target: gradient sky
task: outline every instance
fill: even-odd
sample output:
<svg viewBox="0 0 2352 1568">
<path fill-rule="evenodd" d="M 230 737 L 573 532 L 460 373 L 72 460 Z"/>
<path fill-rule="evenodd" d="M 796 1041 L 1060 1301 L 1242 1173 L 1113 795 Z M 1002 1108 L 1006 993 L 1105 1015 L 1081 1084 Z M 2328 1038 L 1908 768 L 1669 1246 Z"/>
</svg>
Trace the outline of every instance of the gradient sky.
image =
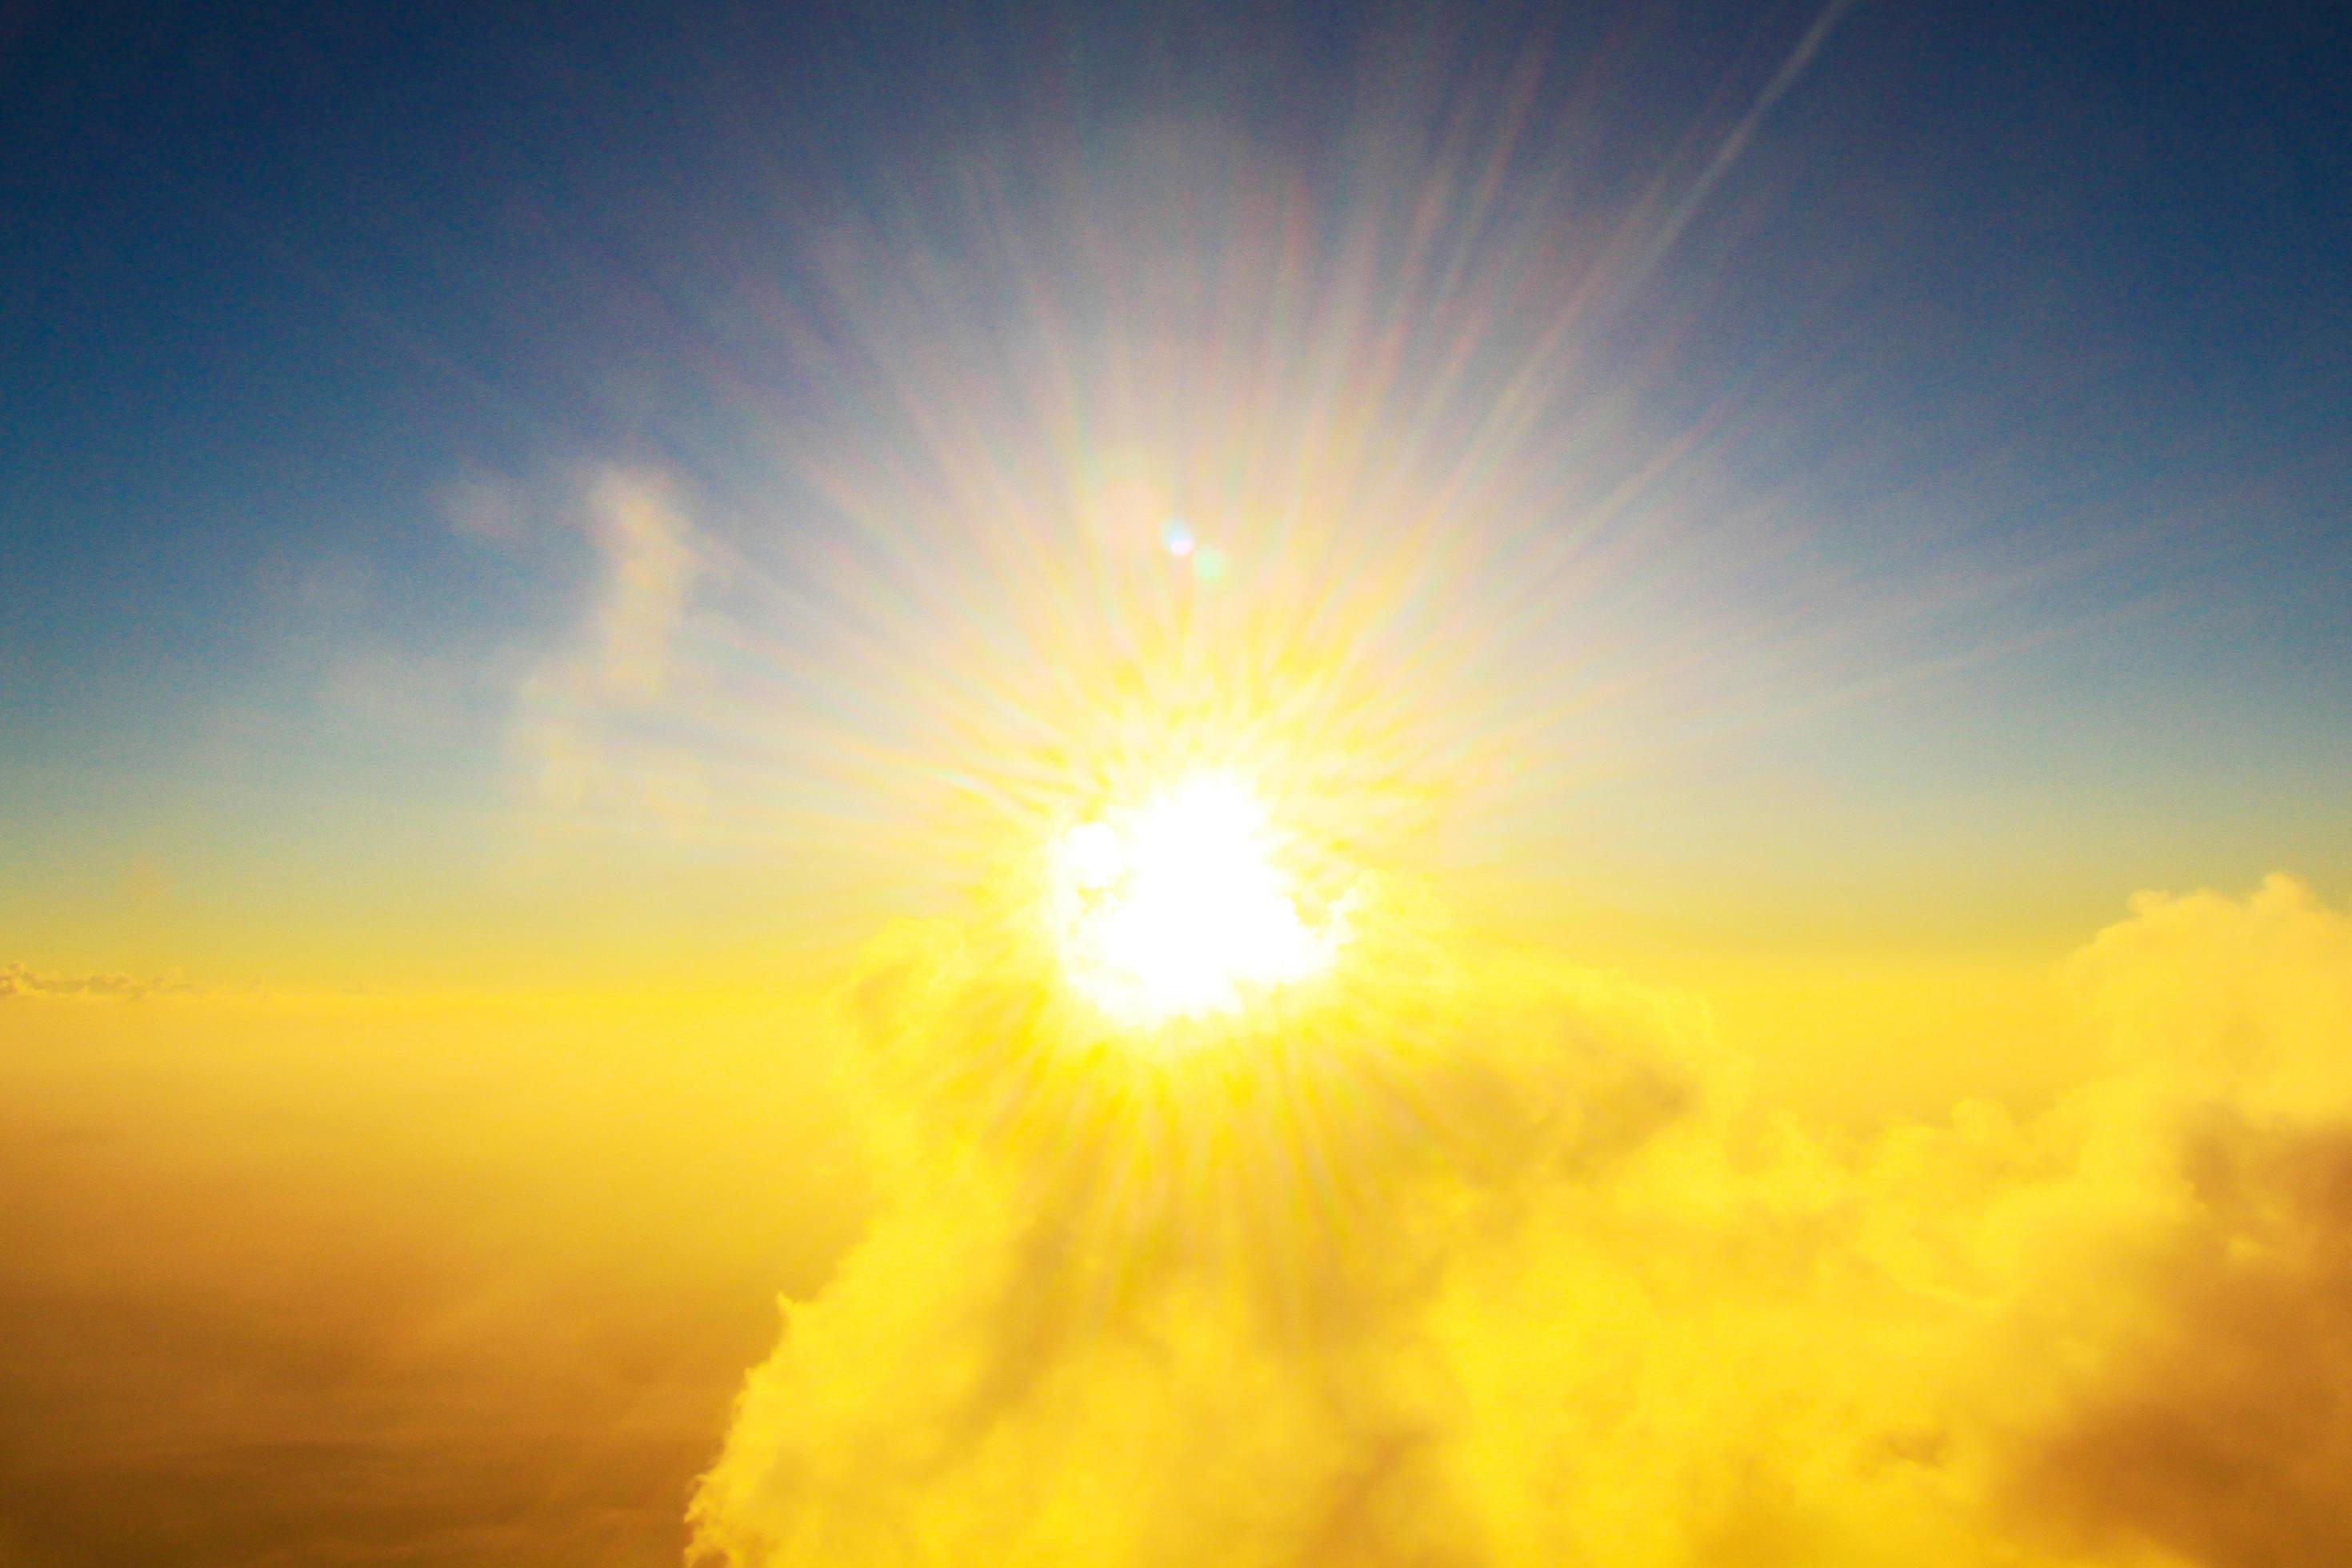
<svg viewBox="0 0 2352 1568">
<path fill-rule="evenodd" d="M 1615 0 L 1568 7 L 111 5 L 0 4 L 0 1566 L 675 1563 L 690 1533 L 733 1563 L 1166 1563 L 2335 1568 L 2352 1548 L 2352 34 L 2338 5 Z M 1262 795 L 1300 904 L 1254 882 L 1330 964 L 1216 1018 L 1122 1019 L 1074 933 L 1132 894 L 1054 882 L 1047 850 L 1202 765 Z"/>
<path fill-rule="evenodd" d="M 1710 942 L 2056 949 L 2148 887 L 2241 887 L 2285 868 L 2339 896 L 2352 878 L 2352 47 L 2329 5 L 1613 4 L 1481 15 L 1413 33 L 1339 8 L 1151 7 L 1148 20 L 1044 7 L 19 5 L 0 25 L 0 952 L 39 968 L 333 982 L 720 968 L 823 924 L 842 879 L 812 869 L 838 839 L 786 824 L 678 836 L 537 799 L 517 760 L 520 696 L 596 612 L 598 549 L 577 520 L 598 471 L 653 474 L 765 591 L 708 606 L 712 643 L 779 670 L 755 705 L 778 734 L 858 688 L 808 680 L 838 657 L 794 616 L 843 592 L 817 567 L 842 519 L 804 472 L 855 410 L 840 368 L 876 331 L 835 274 L 845 232 L 989 310 L 1019 279 L 932 195 L 978 166 L 1031 240 L 1055 234 L 1040 170 L 1060 157 L 1145 203 L 1108 150 L 1212 135 L 1295 181 L 1337 234 L 1353 209 L 1345 125 L 1404 37 L 1475 126 L 1526 93 L 1497 196 L 1496 277 L 1531 229 L 1559 240 L 1558 289 L 1600 280 L 1576 319 L 1580 406 L 1613 410 L 1550 514 L 1531 509 L 1478 570 L 1494 574 L 1623 473 L 1641 470 L 1656 515 L 1595 556 L 1586 591 L 1517 602 L 1510 681 L 1538 710 L 1593 625 L 1723 630 L 1612 719 L 1592 766 L 1520 790 L 1449 852 L 1507 879 L 1536 916 Z M 887 744 L 909 774 L 967 767 L 939 726 L 902 712 Z M 779 743 L 755 767 L 779 798 L 853 790 Z M 722 752 L 755 728 L 703 718 L 677 743 Z M 1386 110 L 1400 142 L 1435 124 Z"/>
</svg>

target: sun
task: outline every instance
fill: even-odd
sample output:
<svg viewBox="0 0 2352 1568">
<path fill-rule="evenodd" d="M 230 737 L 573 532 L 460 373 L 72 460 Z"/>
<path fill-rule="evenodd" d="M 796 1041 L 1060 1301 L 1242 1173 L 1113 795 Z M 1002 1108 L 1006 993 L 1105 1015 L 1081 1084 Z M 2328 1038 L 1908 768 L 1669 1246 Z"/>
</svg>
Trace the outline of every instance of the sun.
<svg viewBox="0 0 2352 1568">
<path fill-rule="evenodd" d="M 1305 918 L 1277 862 L 1278 837 L 1257 798 L 1236 773 L 1215 771 L 1189 774 L 1139 804 L 1069 828 L 1054 845 L 1051 883 L 1053 915 L 1066 975 L 1080 993 L 1123 1024 L 1145 1025 L 1234 1010 L 1255 994 L 1320 973 L 1345 937 L 1344 921 L 1337 910 L 1315 923 Z"/>
</svg>

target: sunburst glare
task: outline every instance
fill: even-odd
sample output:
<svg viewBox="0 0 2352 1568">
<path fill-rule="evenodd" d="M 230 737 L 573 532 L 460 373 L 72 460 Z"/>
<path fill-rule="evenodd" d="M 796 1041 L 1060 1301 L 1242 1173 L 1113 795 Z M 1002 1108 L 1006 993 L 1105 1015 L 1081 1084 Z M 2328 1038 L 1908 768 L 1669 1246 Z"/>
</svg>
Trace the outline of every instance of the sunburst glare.
<svg viewBox="0 0 2352 1568">
<path fill-rule="evenodd" d="M 1055 845 L 1051 910 L 1067 975 L 1081 992 L 1121 1022 L 1140 1024 L 1233 1009 L 1253 991 L 1309 976 L 1324 968 L 1345 936 L 1344 912 L 1334 909 L 1318 924 L 1305 919 L 1276 858 L 1279 843 L 1263 808 L 1243 780 L 1227 772 L 1206 772 L 1187 776 L 1137 807 L 1073 826 Z"/>
</svg>

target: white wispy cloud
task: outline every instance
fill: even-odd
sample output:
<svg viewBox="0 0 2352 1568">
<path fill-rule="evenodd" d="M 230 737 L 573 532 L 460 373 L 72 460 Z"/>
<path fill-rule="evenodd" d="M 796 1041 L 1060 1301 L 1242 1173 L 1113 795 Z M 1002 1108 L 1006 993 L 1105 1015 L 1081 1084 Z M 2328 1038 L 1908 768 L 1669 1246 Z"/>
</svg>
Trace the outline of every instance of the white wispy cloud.
<svg viewBox="0 0 2352 1568">
<path fill-rule="evenodd" d="M 699 586 L 710 575 L 707 553 L 672 482 L 646 470 L 608 468 L 594 473 L 583 487 L 579 516 L 595 553 L 593 594 L 569 639 L 525 676 L 518 693 L 509 744 L 535 801 L 566 810 L 593 806 L 670 820 L 694 812 L 705 795 L 692 761 L 673 748 L 645 741 L 635 729 L 677 690 L 677 642 Z"/>
</svg>

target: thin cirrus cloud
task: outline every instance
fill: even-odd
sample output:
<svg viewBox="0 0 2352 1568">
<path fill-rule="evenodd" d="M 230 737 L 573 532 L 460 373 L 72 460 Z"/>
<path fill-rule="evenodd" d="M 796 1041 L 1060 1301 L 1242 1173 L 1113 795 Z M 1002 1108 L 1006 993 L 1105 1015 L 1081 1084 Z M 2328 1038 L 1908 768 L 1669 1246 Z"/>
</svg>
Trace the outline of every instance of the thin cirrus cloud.
<svg viewBox="0 0 2352 1568">
<path fill-rule="evenodd" d="M 651 473 L 609 467 L 596 473 L 585 487 L 583 522 L 596 552 L 593 600 L 569 642 L 527 674 L 517 694 L 511 742 L 534 799 L 547 807 L 573 810 L 611 809 L 617 805 L 674 817 L 693 816 L 702 792 L 691 763 L 667 749 L 644 744 L 635 725 L 674 691 L 677 666 L 675 645 L 707 567 L 706 555 L 670 484 Z"/>
<path fill-rule="evenodd" d="M 0 999 L 54 996 L 85 996 L 136 998 L 160 992 L 174 992 L 194 989 L 185 982 L 175 978 L 150 979 L 112 973 L 72 975 L 42 973 L 14 962 L 0 965 Z"/>
</svg>

